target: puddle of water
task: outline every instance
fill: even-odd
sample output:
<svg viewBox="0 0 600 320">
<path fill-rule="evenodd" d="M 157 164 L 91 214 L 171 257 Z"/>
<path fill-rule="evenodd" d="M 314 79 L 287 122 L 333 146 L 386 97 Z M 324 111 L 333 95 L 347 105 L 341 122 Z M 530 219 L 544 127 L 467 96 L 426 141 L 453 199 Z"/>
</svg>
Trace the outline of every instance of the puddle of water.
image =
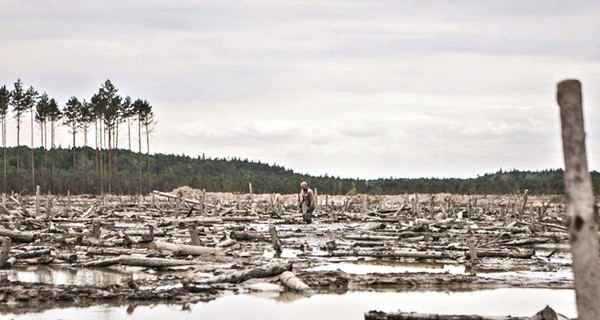
<svg viewBox="0 0 600 320">
<path fill-rule="evenodd" d="M 58 285 L 68 284 L 71 285 L 107 285 L 124 281 L 131 278 L 131 275 L 109 269 L 75 269 L 53 268 L 45 266 L 35 266 L 25 269 L 15 269 L 6 276 L 10 281 L 35 282 L 48 283 Z"/>
<path fill-rule="evenodd" d="M 116 307 L 112 306 L 97 306 L 86 308 L 70 308 L 49 310 L 41 313 L 18 315 L 6 314 L 14 319 L 82 319 L 86 318 L 110 320 L 114 319 L 143 320 L 166 319 L 243 319 L 247 320 L 282 319 L 290 320 L 301 319 L 364 319 L 364 313 L 370 310 L 395 311 L 399 310 L 429 313 L 450 314 L 474 314 L 490 316 L 531 316 L 548 305 L 569 318 L 576 317 L 575 295 L 573 290 L 541 289 L 527 289 L 511 288 L 465 292 L 354 292 L 341 295 L 314 295 L 309 298 L 289 297 L 284 293 L 276 298 L 250 295 L 236 295 L 226 296 L 207 303 L 199 303 L 183 307 L 179 305 L 127 306 Z"/>
<path fill-rule="evenodd" d="M 346 273 L 353 274 L 384 273 L 415 273 L 419 272 L 436 273 L 466 274 L 464 266 L 460 266 L 440 264 L 399 264 L 385 265 L 358 263 L 336 263 L 332 264 L 329 264 L 308 269 L 310 271 L 332 271 L 338 269 Z"/>
<path fill-rule="evenodd" d="M 302 251 L 301 250 L 291 249 L 283 249 L 280 258 L 297 258 L 298 255 L 302 253 Z M 263 255 L 263 257 L 267 259 L 271 259 L 275 256 L 275 252 L 274 251 L 264 250 Z"/>
</svg>

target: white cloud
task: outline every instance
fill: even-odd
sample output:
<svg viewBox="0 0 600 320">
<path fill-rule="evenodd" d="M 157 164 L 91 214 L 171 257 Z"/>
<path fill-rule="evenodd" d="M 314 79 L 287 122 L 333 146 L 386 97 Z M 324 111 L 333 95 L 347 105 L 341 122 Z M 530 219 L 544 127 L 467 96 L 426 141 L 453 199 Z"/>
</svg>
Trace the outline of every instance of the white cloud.
<svg viewBox="0 0 600 320">
<path fill-rule="evenodd" d="M 0 15 L 0 28 L 13 31 L 0 35 L 0 82 L 10 85 L 18 77 L 64 102 L 71 94 L 86 99 L 109 77 L 124 95 L 146 98 L 155 106 L 158 122 L 150 150 L 180 154 L 241 157 L 281 164 L 296 171 L 354 177 L 423 176 L 472 176 L 502 168 L 541 169 L 561 166 L 557 108 L 554 96 L 556 82 L 569 76 L 581 79 L 584 84 L 590 156 L 600 152 L 600 129 L 594 127 L 600 117 L 596 107 L 600 102 L 600 64 L 595 32 L 600 26 L 598 4 L 581 2 L 581 7 L 542 2 L 458 2 L 451 5 L 445 3 L 384 1 L 376 4 L 359 1 L 248 1 L 244 2 L 184 1 L 139 1 L 65 4 L 63 0 L 52 0 L 36 6 L 10 0 Z M 592 168 L 600 168 L 600 163 L 591 158 Z M 61 130 L 63 146 L 70 141 Z"/>
</svg>

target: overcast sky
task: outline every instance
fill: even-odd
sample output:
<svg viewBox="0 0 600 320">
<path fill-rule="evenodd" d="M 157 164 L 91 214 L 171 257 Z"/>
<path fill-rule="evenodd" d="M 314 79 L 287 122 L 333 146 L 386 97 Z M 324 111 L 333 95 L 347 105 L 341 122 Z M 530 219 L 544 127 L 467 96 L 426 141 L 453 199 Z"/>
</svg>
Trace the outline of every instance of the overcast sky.
<svg viewBox="0 0 600 320">
<path fill-rule="evenodd" d="M 151 101 L 158 121 L 151 139 L 151 152 L 246 158 L 282 165 L 297 172 L 348 177 L 470 177 L 503 169 L 537 170 L 563 167 L 555 89 L 559 80 L 578 77 L 583 83 L 589 161 L 592 168 L 600 170 L 600 1 L 449 1 L 255 0 L 239 1 L 79 0 L 0 0 L 0 83 L 11 87 L 16 78 L 57 99 L 63 105 L 70 96 L 88 99 L 109 78 L 122 94 Z M 17 144 L 13 119 L 10 124 L 9 144 Z M 71 145 L 66 128 L 61 131 L 63 148 Z M 27 143 L 31 140 L 27 128 L 20 138 Z"/>
</svg>

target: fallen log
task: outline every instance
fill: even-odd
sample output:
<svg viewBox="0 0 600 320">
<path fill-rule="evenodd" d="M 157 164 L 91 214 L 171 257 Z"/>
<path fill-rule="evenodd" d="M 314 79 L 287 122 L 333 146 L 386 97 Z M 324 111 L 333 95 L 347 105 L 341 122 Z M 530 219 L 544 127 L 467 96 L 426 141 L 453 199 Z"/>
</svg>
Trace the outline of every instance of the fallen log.
<svg viewBox="0 0 600 320">
<path fill-rule="evenodd" d="M 506 258 L 527 259 L 531 258 L 535 254 L 535 250 L 513 250 L 481 249 L 477 248 L 477 257 L 482 258 L 480 257 L 497 258 Z M 465 252 L 465 257 L 470 258 L 469 252 Z"/>
<path fill-rule="evenodd" d="M 181 196 L 181 198 L 176 195 L 171 194 L 154 190 L 153 193 L 159 196 L 165 197 L 173 199 L 180 199 L 184 202 L 207 207 L 214 207 L 214 205 L 206 203 L 202 201 L 192 199 L 182 198 Z"/>
<path fill-rule="evenodd" d="M 386 236 L 367 234 L 347 234 L 349 235 L 344 235 L 344 238 L 350 240 L 371 241 L 379 241 L 394 240 L 398 240 L 398 237 L 394 236 Z"/>
<path fill-rule="evenodd" d="M 26 259 L 38 257 L 51 254 L 51 249 L 41 249 L 39 250 L 34 250 L 17 253 L 13 255 L 16 259 Z"/>
<path fill-rule="evenodd" d="M 189 255 L 196 256 L 201 255 L 218 254 L 224 251 L 218 248 L 210 247 L 200 246 L 181 244 L 177 244 L 156 240 L 148 244 L 148 249 L 152 250 L 163 251 L 171 251 L 175 255 Z"/>
<path fill-rule="evenodd" d="M 476 315 L 449 315 L 427 314 L 411 312 L 400 312 L 388 313 L 380 311 L 370 311 L 364 315 L 364 320 L 530 320 L 530 317 L 514 317 L 510 316 L 502 317 L 488 317 Z"/>
<path fill-rule="evenodd" d="M 246 270 L 236 271 L 231 273 L 215 276 L 205 279 L 195 281 L 194 283 L 199 284 L 226 283 L 240 283 L 250 279 L 257 278 L 264 278 L 271 277 L 279 275 L 285 271 L 289 271 L 292 267 L 291 263 L 283 263 L 270 265 L 265 267 L 257 267 L 252 269 Z"/>
<path fill-rule="evenodd" d="M 291 290 L 301 292 L 308 293 L 311 291 L 310 287 L 296 276 L 293 272 L 289 271 L 285 271 L 279 276 L 280 280 L 284 287 L 285 287 Z"/>
<path fill-rule="evenodd" d="M 230 234 L 230 238 L 239 241 L 265 241 L 265 239 L 264 235 L 258 232 L 252 231 L 232 231 Z"/>
<path fill-rule="evenodd" d="M 161 268 L 181 266 L 198 264 L 198 261 L 181 260 L 173 259 L 155 258 L 151 258 L 140 256 L 122 255 L 115 258 L 110 258 L 101 260 L 89 261 L 81 264 L 84 267 L 105 267 L 119 264 L 123 265 L 143 267 L 150 268 Z"/>
<path fill-rule="evenodd" d="M 32 242 L 36 239 L 36 235 L 28 233 L 1 228 L 0 229 L 0 237 L 10 237 L 12 240 L 20 242 Z"/>
<path fill-rule="evenodd" d="M 394 258 L 404 258 L 427 259 L 438 259 L 445 258 L 447 255 L 442 252 L 434 251 L 418 251 L 398 250 L 388 251 L 366 250 L 337 250 L 331 252 L 330 256 L 336 257 L 357 256 L 379 257 Z"/>
</svg>

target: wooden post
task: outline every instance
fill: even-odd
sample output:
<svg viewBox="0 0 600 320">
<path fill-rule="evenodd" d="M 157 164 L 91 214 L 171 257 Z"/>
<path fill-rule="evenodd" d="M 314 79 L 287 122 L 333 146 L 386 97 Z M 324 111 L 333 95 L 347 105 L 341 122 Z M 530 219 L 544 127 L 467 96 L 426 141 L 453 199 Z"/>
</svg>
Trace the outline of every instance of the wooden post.
<svg viewBox="0 0 600 320">
<path fill-rule="evenodd" d="M 71 197 L 70 190 L 68 190 L 67 193 L 67 211 L 69 214 L 72 210 L 71 203 Z"/>
<path fill-rule="evenodd" d="M 271 239 L 271 241 L 273 245 L 273 247 L 278 256 L 282 253 L 282 245 L 277 233 L 277 231 L 274 225 L 270 225 L 269 227 L 269 231 Z"/>
<path fill-rule="evenodd" d="M 46 202 L 46 218 L 48 219 L 52 219 L 52 200 L 51 196 L 48 196 Z"/>
<path fill-rule="evenodd" d="M 472 266 L 475 266 L 477 258 L 476 240 L 477 239 L 473 236 L 468 239 L 469 252 L 470 256 L 470 261 Z"/>
<path fill-rule="evenodd" d="M 329 206 L 328 195 L 326 195 L 325 208 L 326 213 L 330 212 L 329 211 Z"/>
<path fill-rule="evenodd" d="M 253 184 L 249 182 L 248 185 L 249 192 L 251 199 L 253 195 L 252 185 Z"/>
<path fill-rule="evenodd" d="M 6 193 L 2 193 L 2 206 L 5 207 L 6 207 L 6 201 L 7 197 Z"/>
<path fill-rule="evenodd" d="M 188 227 L 191 239 L 191 245 L 196 246 L 200 246 L 200 242 L 198 234 L 196 227 L 196 225 L 192 223 L 193 224 L 189 224 Z"/>
<path fill-rule="evenodd" d="M 361 208 L 361 212 L 363 213 L 367 211 L 367 195 L 364 194 L 360 196 L 362 197 L 361 201 L 362 199 Z"/>
<path fill-rule="evenodd" d="M 181 211 L 182 199 L 182 193 L 180 192 L 177 193 L 176 204 L 176 212 L 180 212 Z"/>
<path fill-rule="evenodd" d="M 525 210 L 527 205 L 528 197 L 528 190 L 527 188 L 524 192 L 523 201 L 521 209 L 519 213 L 519 220 L 523 219 L 524 217 Z"/>
<path fill-rule="evenodd" d="M 206 194 L 206 190 L 204 189 L 202 189 L 202 193 L 201 210 L 201 216 L 203 216 L 205 215 L 205 211 L 206 205 L 205 206 L 206 201 L 205 198 Z"/>
<path fill-rule="evenodd" d="M 92 223 L 92 227 L 91 234 L 95 239 L 99 239 L 101 234 L 100 223 L 99 223 L 95 221 L 93 222 Z"/>
<path fill-rule="evenodd" d="M 40 203 L 41 189 L 39 185 L 37 186 L 36 187 L 35 205 L 35 208 L 36 216 L 40 214 Z"/>
<path fill-rule="evenodd" d="M 565 169 L 564 175 L 567 210 L 566 222 L 570 239 L 573 261 L 572 263 L 578 313 L 578 319 L 583 320 L 600 319 L 600 285 L 599 281 L 600 273 L 600 267 L 598 263 L 598 227 L 595 220 L 592 186 L 588 167 L 585 143 L 585 134 L 583 120 L 581 84 L 578 80 L 566 80 L 559 83 L 557 87 L 557 100 L 560 108 L 560 112 Z"/>
<path fill-rule="evenodd" d="M 11 245 L 11 238 L 9 237 L 2 237 L 2 245 L 0 249 L 0 267 L 4 267 L 9 257 Z"/>
</svg>

